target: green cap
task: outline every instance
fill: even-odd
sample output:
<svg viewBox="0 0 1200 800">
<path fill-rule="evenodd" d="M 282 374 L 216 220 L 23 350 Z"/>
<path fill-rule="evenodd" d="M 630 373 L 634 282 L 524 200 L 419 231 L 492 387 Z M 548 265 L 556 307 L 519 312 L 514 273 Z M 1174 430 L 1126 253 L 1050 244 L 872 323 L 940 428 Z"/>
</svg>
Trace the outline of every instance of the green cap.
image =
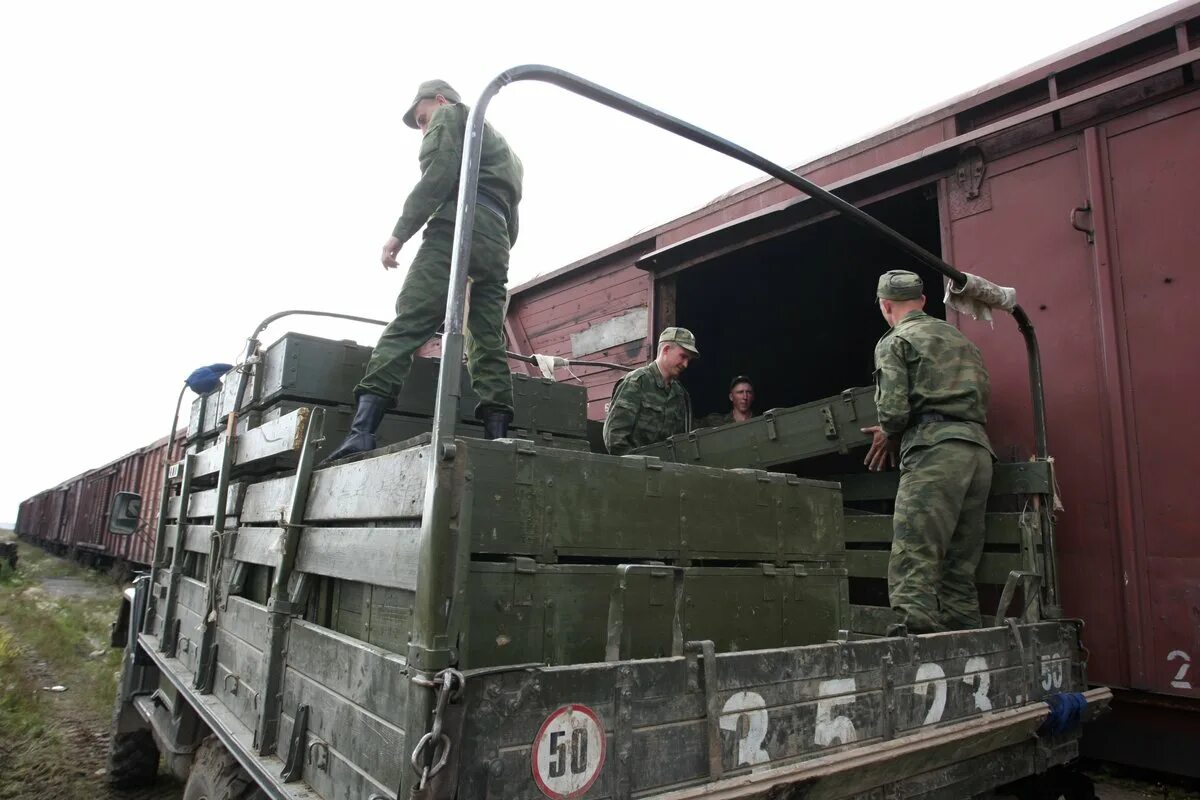
<svg viewBox="0 0 1200 800">
<path fill-rule="evenodd" d="M 920 299 L 924 292 L 924 285 L 922 279 L 916 273 L 905 270 L 891 270 L 880 276 L 877 287 L 877 298 L 899 301 Z"/>
<path fill-rule="evenodd" d="M 680 327 L 667 327 L 660 335 L 658 339 L 658 344 L 671 343 L 683 348 L 698 357 L 700 355 L 696 346 L 696 341 L 694 336 L 690 330 Z"/>
<path fill-rule="evenodd" d="M 420 100 L 429 99 L 441 95 L 454 104 L 461 102 L 461 97 L 445 80 L 436 79 L 426 81 L 420 84 L 416 95 L 403 117 L 404 123 L 411 128 L 418 128 L 415 118 L 415 109 Z"/>
</svg>

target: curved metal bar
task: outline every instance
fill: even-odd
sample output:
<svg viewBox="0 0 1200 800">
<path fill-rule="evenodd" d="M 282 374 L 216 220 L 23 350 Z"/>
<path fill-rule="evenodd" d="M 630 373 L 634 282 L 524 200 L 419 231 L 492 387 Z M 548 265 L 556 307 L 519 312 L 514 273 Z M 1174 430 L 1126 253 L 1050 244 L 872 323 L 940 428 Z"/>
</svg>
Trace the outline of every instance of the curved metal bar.
<svg viewBox="0 0 1200 800">
<path fill-rule="evenodd" d="M 267 317 L 261 321 L 249 339 L 249 341 L 257 341 L 259 335 L 271 324 L 281 318 L 292 315 L 301 315 L 327 317 L 387 326 L 388 322 L 342 313 L 300 309 L 291 309 L 278 312 Z"/>
</svg>

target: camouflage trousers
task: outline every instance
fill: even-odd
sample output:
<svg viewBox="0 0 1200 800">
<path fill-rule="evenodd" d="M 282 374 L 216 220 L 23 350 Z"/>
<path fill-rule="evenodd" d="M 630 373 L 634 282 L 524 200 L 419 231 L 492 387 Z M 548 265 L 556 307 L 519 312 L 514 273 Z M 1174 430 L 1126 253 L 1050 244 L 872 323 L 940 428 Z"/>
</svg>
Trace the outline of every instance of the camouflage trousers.
<svg viewBox="0 0 1200 800">
<path fill-rule="evenodd" d="M 428 222 L 420 248 L 410 267 L 396 302 L 396 317 L 383 332 L 369 361 L 365 375 L 355 390 L 356 395 L 366 393 L 396 399 L 411 368 L 415 354 L 434 334 L 445 317 L 453 239 L 453 224 L 435 219 Z M 471 278 L 466 343 L 467 364 L 474 391 L 481 400 L 475 412 L 480 418 L 487 408 L 513 410 L 513 389 L 505 351 L 504 319 L 509 248 L 507 233 L 502 223 L 480 210 L 471 248 L 469 274 Z"/>
<path fill-rule="evenodd" d="M 987 449 L 969 441 L 949 439 L 930 446 L 914 448 L 904 454 L 895 510 L 893 540 L 888 570 L 889 603 L 910 632 L 919 633 L 980 627 L 981 617 L 974 577 L 983 552 L 986 505 L 992 478 L 992 458 Z"/>
</svg>

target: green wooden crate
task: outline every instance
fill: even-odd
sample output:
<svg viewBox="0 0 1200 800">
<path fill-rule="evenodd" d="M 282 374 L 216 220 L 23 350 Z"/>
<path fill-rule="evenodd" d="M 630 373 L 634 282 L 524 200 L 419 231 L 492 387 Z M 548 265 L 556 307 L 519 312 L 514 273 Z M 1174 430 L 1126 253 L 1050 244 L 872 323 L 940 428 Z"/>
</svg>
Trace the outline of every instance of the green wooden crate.
<svg viewBox="0 0 1200 800">
<path fill-rule="evenodd" d="M 751 420 L 712 428 L 705 428 L 672 437 L 666 441 L 640 448 L 636 453 L 659 457 L 666 461 L 729 468 L 767 468 L 867 445 L 871 438 L 860 430 L 877 424 L 877 412 L 873 398 L 873 387 L 848 389 L 839 395 L 784 409 L 773 409 Z"/>
<path fill-rule="evenodd" d="M 595 557 L 689 561 L 762 561 L 778 563 L 842 556 L 843 548 L 841 493 L 837 484 L 754 470 L 723 470 L 668 463 L 641 456 L 620 457 L 533 447 L 527 442 L 471 442 L 464 448 L 472 476 L 471 517 L 475 531 L 472 548 L 477 553 L 530 556 L 542 561 Z"/>
<path fill-rule="evenodd" d="M 338 341 L 290 332 L 265 349 L 259 364 L 255 366 L 244 396 L 241 411 L 266 408 L 284 401 L 297 401 L 329 406 L 355 406 L 354 388 L 364 373 L 373 349 L 350 341 Z M 515 416 L 512 427 L 533 436 L 545 433 L 582 439 L 587 439 L 586 390 L 582 385 L 559 383 L 518 373 L 513 375 Z M 435 407 L 439 359 L 417 358 L 391 412 L 403 416 L 431 418 Z M 194 401 L 188 432 L 189 440 L 218 433 L 236 398 L 237 374 L 228 374 L 220 391 Z M 479 398 L 473 393 L 465 365 L 460 376 L 462 391 L 457 414 L 461 422 L 477 423 L 474 412 Z"/>
</svg>

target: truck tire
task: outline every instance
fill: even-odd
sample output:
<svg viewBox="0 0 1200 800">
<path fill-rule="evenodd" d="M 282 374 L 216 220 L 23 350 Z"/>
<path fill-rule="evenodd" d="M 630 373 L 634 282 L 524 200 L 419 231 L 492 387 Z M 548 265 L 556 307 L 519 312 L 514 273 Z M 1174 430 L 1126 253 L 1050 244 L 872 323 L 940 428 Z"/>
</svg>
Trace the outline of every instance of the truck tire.
<svg viewBox="0 0 1200 800">
<path fill-rule="evenodd" d="M 253 780 L 215 736 L 209 736 L 199 745 L 183 794 L 183 800 L 265 800 L 266 795 L 259 790 Z"/>
<path fill-rule="evenodd" d="M 156 780 L 160 755 L 150 730 L 136 730 L 112 735 L 106 779 L 110 786 L 120 789 L 138 788 L 148 786 Z"/>
</svg>

